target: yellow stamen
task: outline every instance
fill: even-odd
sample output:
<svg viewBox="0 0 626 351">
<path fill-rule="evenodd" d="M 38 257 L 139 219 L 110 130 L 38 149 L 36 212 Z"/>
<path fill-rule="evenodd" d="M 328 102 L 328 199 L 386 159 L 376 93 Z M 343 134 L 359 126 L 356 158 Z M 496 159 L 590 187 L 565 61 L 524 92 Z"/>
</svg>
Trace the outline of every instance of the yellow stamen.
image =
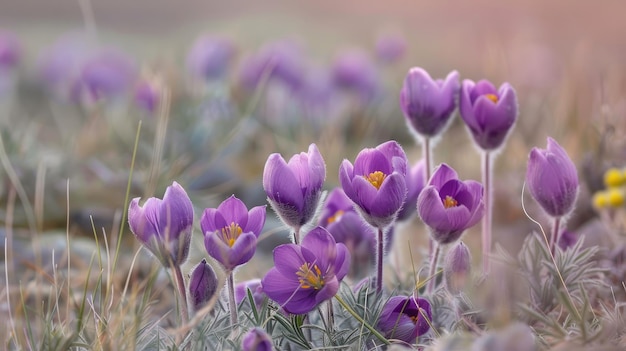
<svg viewBox="0 0 626 351">
<path fill-rule="evenodd" d="M 312 287 L 317 290 L 321 289 L 325 283 L 323 278 L 322 273 L 318 266 L 315 264 L 312 265 L 308 263 L 304 263 L 296 273 L 299 278 L 299 282 L 302 288 L 307 289 Z"/>
<path fill-rule="evenodd" d="M 383 172 L 379 171 L 376 171 L 366 176 L 362 176 L 373 185 L 378 190 L 381 186 L 386 177 L 386 176 Z"/>
<path fill-rule="evenodd" d="M 344 211 L 342 210 L 337 210 L 334 215 L 328 218 L 327 223 L 328 224 L 334 223 L 335 222 L 339 220 L 344 213 Z"/>
<path fill-rule="evenodd" d="M 443 204 L 445 208 L 449 208 L 458 206 L 458 201 L 453 198 L 450 196 L 445 196 L 447 197 L 443 200 Z"/>
<path fill-rule="evenodd" d="M 485 94 L 484 96 L 490 100 L 495 104 L 499 101 L 499 97 L 497 95 L 493 94 Z"/>
<path fill-rule="evenodd" d="M 237 239 L 242 232 L 242 228 L 237 224 L 233 222 L 230 222 L 232 223 L 228 226 L 221 229 L 221 233 L 224 240 L 229 246 L 229 247 L 233 247 L 234 244 Z"/>
</svg>

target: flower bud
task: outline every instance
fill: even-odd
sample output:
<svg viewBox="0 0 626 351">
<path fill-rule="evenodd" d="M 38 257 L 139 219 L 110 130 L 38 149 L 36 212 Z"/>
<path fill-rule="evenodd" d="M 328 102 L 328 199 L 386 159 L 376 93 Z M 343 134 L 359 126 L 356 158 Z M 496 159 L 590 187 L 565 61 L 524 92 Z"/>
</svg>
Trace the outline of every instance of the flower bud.
<svg viewBox="0 0 626 351">
<path fill-rule="evenodd" d="M 243 337 L 242 346 L 243 351 L 269 351 L 273 350 L 272 342 L 269 336 L 263 329 L 257 327 L 252 329 Z"/>
<path fill-rule="evenodd" d="M 198 311 L 208 303 L 217 291 L 218 283 L 217 277 L 212 267 L 204 259 L 192 269 L 190 278 L 189 287 L 190 302 L 194 311 Z"/>
<path fill-rule="evenodd" d="M 455 295 L 460 293 L 466 285 L 471 269 L 471 256 L 468 247 L 461 241 L 449 250 L 445 258 L 443 274 L 446 288 L 451 294 Z"/>
</svg>

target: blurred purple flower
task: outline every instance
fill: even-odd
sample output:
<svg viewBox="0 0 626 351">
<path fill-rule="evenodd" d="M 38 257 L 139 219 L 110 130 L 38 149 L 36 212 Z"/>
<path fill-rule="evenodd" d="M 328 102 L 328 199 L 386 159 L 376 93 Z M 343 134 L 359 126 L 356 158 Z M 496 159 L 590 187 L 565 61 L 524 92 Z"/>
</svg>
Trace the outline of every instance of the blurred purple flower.
<svg viewBox="0 0 626 351">
<path fill-rule="evenodd" d="M 273 351 L 273 346 L 272 341 L 270 337 L 263 329 L 259 327 L 255 327 L 250 330 L 243 336 L 242 343 L 242 351 Z"/>
<path fill-rule="evenodd" d="M 191 272 L 189 282 L 189 290 L 190 302 L 194 311 L 198 311 L 208 303 L 213 298 L 217 291 L 218 287 L 218 279 L 212 267 L 204 259 L 194 267 Z"/>
<path fill-rule="evenodd" d="M 407 49 L 407 45 L 403 36 L 387 34 L 383 36 L 380 36 L 376 43 L 375 49 L 377 58 L 382 62 L 388 64 L 392 64 L 397 62 L 401 60 L 405 54 Z"/>
<path fill-rule="evenodd" d="M 285 244 L 278 246 L 273 253 L 275 266 L 265 276 L 262 281 L 263 289 L 269 298 L 275 301 L 286 311 L 293 314 L 305 314 L 312 310 L 323 301 L 330 299 L 338 292 L 340 282 L 348 272 L 350 263 L 350 254 L 344 244 L 337 243 L 329 232 L 322 227 L 315 227 L 304 238 L 301 245 Z"/>
<path fill-rule="evenodd" d="M 15 68 L 19 63 L 21 56 L 21 47 L 17 38 L 14 34 L 7 31 L 0 30 L 0 70 L 7 70 Z"/>
<path fill-rule="evenodd" d="M 204 243 L 208 254 L 222 264 L 226 271 L 230 272 L 236 267 L 249 261 L 255 253 L 257 240 L 265 223 L 266 213 L 265 206 L 256 206 L 249 211 L 244 203 L 233 195 L 224 201 L 216 208 L 206 208 L 200 221 L 201 228 L 204 235 Z"/>
<path fill-rule="evenodd" d="M 483 185 L 473 180 L 460 181 L 455 170 L 442 163 L 434 172 L 428 184 L 422 191 L 417 200 L 417 210 L 421 219 L 431 230 L 431 237 L 440 244 L 447 244 L 456 241 L 466 229 L 471 227 L 481 220 L 484 212 Z"/>
<path fill-rule="evenodd" d="M 243 300 L 244 301 L 248 301 L 247 294 L 248 288 L 251 292 L 257 308 L 261 307 L 266 296 L 264 292 L 263 293 L 263 288 L 261 283 L 261 279 L 252 279 L 238 283 L 235 287 L 235 300 L 237 305 L 241 304 Z"/>
<path fill-rule="evenodd" d="M 452 294 L 457 294 L 461 292 L 469 279 L 471 268 L 471 256 L 468 247 L 461 241 L 460 241 L 446 253 L 443 271 L 443 276 L 446 289 Z"/>
<path fill-rule="evenodd" d="M 130 228 L 136 238 L 158 258 L 165 267 L 177 266 L 185 262 L 188 256 L 194 215 L 192 203 L 184 189 L 176 181 L 166 189 L 163 200 L 154 197 L 150 198 L 140 207 L 139 202 L 140 198 L 135 198 L 131 201 L 128 212 L 128 220 Z"/>
<path fill-rule="evenodd" d="M 418 337 L 426 333 L 430 328 L 430 321 L 432 321 L 432 314 L 430 304 L 426 299 L 418 298 L 411 296 L 395 296 L 390 298 L 384 306 L 378 321 L 378 329 L 383 332 L 386 338 L 401 340 L 408 343 L 414 343 Z"/>
<path fill-rule="evenodd" d="M 304 79 L 303 56 L 301 47 L 292 41 L 280 41 L 267 44 L 255 54 L 244 59 L 241 65 L 239 75 L 239 79 L 242 85 L 249 90 L 255 90 L 263 78 L 267 76 L 271 80 L 277 81 L 285 85 L 294 91 L 298 91 L 300 88 Z"/>
<path fill-rule="evenodd" d="M 302 152 L 291 157 L 288 164 L 280 154 L 276 153 L 270 155 L 265 165 L 263 176 L 263 186 L 273 210 L 277 213 L 285 224 L 293 228 L 299 228 L 310 221 L 315 213 L 322 193 L 322 188 L 326 174 L 326 167 L 323 159 L 316 145 L 311 143 L 307 153 Z"/>
<path fill-rule="evenodd" d="M 579 184 L 576 167 L 563 148 L 553 139 L 548 136 L 547 143 L 547 149 L 543 149 L 533 148 L 529 155 L 526 177 L 526 182 L 532 196 L 539 204 L 547 214 L 553 217 L 561 217 L 567 215 L 573 210 L 577 196 Z"/>
<path fill-rule="evenodd" d="M 77 79 L 72 87 L 72 97 L 74 101 L 91 103 L 103 99 L 107 100 L 123 96 L 129 92 L 137 77 L 137 71 L 135 66 L 131 59 L 123 53 L 119 51 L 110 49 L 103 49 L 93 54 L 84 61 Z"/>
<path fill-rule="evenodd" d="M 574 246 L 578 241 L 578 237 L 574 232 L 566 230 L 564 230 L 559 236 L 558 246 L 564 251 L 569 248 Z"/>
<path fill-rule="evenodd" d="M 394 221 L 407 196 L 406 178 L 407 168 L 407 158 L 401 146 L 396 141 L 388 141 L 374 148 L 363 149 L 356 157 L 354 167 L 350 161 L 344 159 L 340 166 L 339 177 L 341 185 L 346 194 L 357 206 L 360 213 L 369 224 L 379 229 L 386 227 Z"/>
<path fill-rule="evenodd" d="M 321 213 L 319 224 L 328 230 L 338 243 L 343 243 L 348 249 L 352 257 L 350 276 L 361 276 L 363 272 L 367 271 L 375 255 L 376 234 L 373 228 L 367 224 L 359 214 L 354 209 L 354 205 L 341 188 L 335 188 L 329 195 L 325 202 L 324 207 Z"/>
<path fill-rule="evenodd" d="M 453 113 L 456 108 L 456 99 L 459 88 L 459 75 L 457 71 L 450 72 L 446 78 L 445 81 L 441 79 L 433 80 L 428 73 L 423 68 L 415 67 L 410 69 L 405 79 L 400 95 L 400 105 L 411 131 L 413 131 L 419 137 L 431 138 L 440 135 L 451 122 Z"/>
<path fill-rule="evenodd" d="M 374 98 L 379 94 L 380 86 L 380 81 L 379 74 L 376 67 L 369 56 L 364 52 L 360 50 L 350 50 L 339 53 L 333 62 L 332 69 L 333 81 L 337 87 L 349 91 L 355 92 L 364 102 L 368 102 Z"/>
<path fill-rule="evenodd" d="M 187 57 L 187 69 L 191 75 L 202 80 L 212 80 L 221 78 L 227 73 L 228 69 L 236 54 L 236 48 L 232 42 L 224 38 L 207 35 L 199 38 L 195 41 Z"/>
<path fill-rule="evenodd" d="M 161 92 L 160 87 L 158 83 L 152 80 L 142 80 L 135 86 L 134 95 L 134 99 L 137 106 L 151 115 L 157 112 L 161 98 Z"/>
<path fill-rule="evenodd" d="M 518 114 L 518 104 L 515 90 L 507 83 L 502 84 L 498 90 L 488 80 L 482 80 L 477 83 L 466 79 L 462 84 L 459 108 L 461 116 L 472 136 L 476 144 L 483 150 L 493 150 L 499 148 L 503 143 L 515 124 Z"/>
<path fill-rule="evenodd" d="M 420 159 L 410 170 L 407 175 L 406 180 L 408 192 L 404 205 L 398 214 L 398 221 L 408 220 L 417 213 L 417 206 L 416 208 L 417 198 L 426 184 L 424 173 L 425 161 Z"/>
</svg>

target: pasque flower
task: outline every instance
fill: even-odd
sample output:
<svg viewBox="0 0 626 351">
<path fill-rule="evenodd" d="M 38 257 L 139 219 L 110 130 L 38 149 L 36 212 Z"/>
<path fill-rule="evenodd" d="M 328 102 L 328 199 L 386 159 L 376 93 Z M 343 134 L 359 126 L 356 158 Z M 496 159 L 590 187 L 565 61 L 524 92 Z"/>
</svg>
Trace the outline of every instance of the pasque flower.
<svg viewBox="0 0 626 351">
<path fill-rule="evenodd" d="M 345 245 L 336 242 L 330 233 L 322 227 L 316 227 L 307 234 L 302 241 L 301 245 L 291 244 L 284 244 L 277 247 L 273 253 L 275 266 L 265 276 L 262 280 L 263 289 L 267 296 L 276 302 L 288 313 L 299 314 L 306 314 L 322 302 L 331 298 L 338 292 L 340 282 L 349 270 L 350 255 Z"/>
<path fill-rule="evenodd" d="M 224 38 L 207 35 L 198 38 L 194 43 L 187 57 L 187 68 L 190 74 L 196 78 L 206 80 L 218 79 L 224 75 L 228 70 L 230 64 L 234 59 L 236 52 L 235 46 L 228 39 Z"/>
<path fill-rule="evenodd" d="M 293 228 L 298 229 L 311 220 L 317 208 L 322 193 L 321 191 L 326 174 L 326 167 L 323 159 L 316 145 L 311 143 L 307 153 L 294 154 L 288 162 L 278 153 L 271 154 L 266 162 L 263 175 L 263 187 L 274 210 L 280 217 L 284 223 Z"/>
<path fill-rule="evenodd" d="M 453 71 L 449 73 L 445 80 L 439 79 L 434 80 L 423 68 L 415 67 L 410 69 L 405 79 L 400 95 L 400 105 L 409 126 L 413 132 L 420 136 L 427 138 L 435 137 L 442 133 L 451 120 L 452 114 L 456 108 L 456 99 L 459 88 L 459 75 L 457 71 Z"/>
<path fill-rule="evenodd" d="M 340 52 L 335 59 L 332 65 L 332 75 L 334 84 L 339 88 L 356 93 L 363 101 L 370 101 L 378 94 L 380 89 L 378 72 L 370 57 L 363 51 L 353 49 Z"/>
<path fill-rule="evenodd" d="M 244 203 L 233 195 L 224 201 L 216 208 L 206 208 L 200 221 L 201 228 L 204 235 L 204 243 L 208 254 L 222 264 L 227 271 L 231 271 L 236 267 L 249 261 L 255 253 L 257 239 L 265 223 L 266 213 L 265 206 L 256 206 L 249 211 Z"/>
<path fill-rule="evenodd" d="M 19 43 L 16 37 L 12 33 L 5 31 L 0 30 L 0 70 L 5 69 L 10 69 L 14 67 L 19 63 L 21 55 L 21 48 Z"/>
<path fill-rule="evenodd" d="M 156 256 L 165 267 L 178 266 L 186 261 L 188 256 L 194 215 L 192 203 L 184 189 L 176 181 L 166 189 L 163 200 L 154 197 L 150 198 L 140 207 L 139 202 L 140 198 L 135 198 L 131 201 L 128 212 L 128 220 L 130 228 L 138 240 Z"/>
<path fill-rule="evenodd" d="M 191 298 L 191 304 L 194 310 L 197 311 L 203 307 L 213 298 L 217 291 L 218 285 L 218 279 L 212 267 L 204 259 L 194 267 L 190 275 L 189 288 L 189 294 Z"/>
<path fill-rule="evenodd" d="M 272 341 L 269 335 L 260 327 L 253 328 L 244 335 L 242 342 L 242 351 L 273 351 L 273 346 Z"/>
<path fill-rule="evenodd" d="M 419 195 L 426 184 L 426 180 L 424 174 L 425 161 L 422 159 L 413 166 L 407 173 L 406 179 L 407 189 L 407 197 L 404 205 L 398 214 L 398 220 L 401 221 L 411 218 L 416 212 L 416 203 Z"/>
<path fill-rule="evenodd" d="M 253 279 L 245 281 L 238 283 L 235 287 L 235 301 L 237 305 L 241 304 L 243 300 L 247 301 L 248 299 L 247 295 L 249 290 L 250 290 L 257 308 L 260 308 L 266 296 L 264 292 L 263 293 L 263 288 L 261 283 L 261 279 Z"/>
<path fill-rule="evenodd" d="M 417 210 L 421 219 L 431 230 L 431 237 L 440 244 L 446 244 L 456 241 L 466 229 L 476 224 L 482 217 L 484 211 L 483 192 L 483 186 L 474 180 L 460 181 L 455 170 L 445 164 L 441 164 L 434 172 L 428 184 L 419 195 L 417 202 Z"/>
<path fill-rule="evenodd" d="M 340 166 L 339 177 L 341 185 L 345 193 L 356 205 L 363 218 L 372 226 L 381 229 L 392 223 L 405 201 L 407 193 L 406 181 L 407 165 L 407 158 L 401 146 L 396 141 L 388 141 L 374 148 L 363 149 L 357 156 L 354 165 L 349 161 L 344 159 Z"/>
<path fill-rule="evenodd" d="M 451 294 L 457 294 L 462 291 L 469 279 L 471 268 L 471 256 L 468 247 L 460 240 L 456 245 L 449 250 L 446 255 L 443 271 L 443 276 L 446 288 Z"/>
<path fill-rule="evenodd" d="M 518 115 L 518 104 L 515 90 L 507 83 L 502 84 L 498 90 L 488 80 L 482 80 L 476 83 L 467 79 L 462 82 L 459 107 L 460 115 L 468 128 L 476 144 L 483 150 L 493 150 L 499 148 L 504 142 L 515 123 Z"/>
<path fill-rule="evenodd" d="M 384 306 L 378 321 L 378 329 L 383 332 L 386 338 L 401 340 L 410 343 L 414 343 L 417 337 L 426 333 L 429 329 L 432 318 L 432 314 L 430 304 L 426 299 L 409 296 L 395 296 L 390 298 Z"/>
<path fill-rule="evenodd" d="M 387 34 L 379 37 L 376 43 L 375 50 L 377 58 L 384 63 L 388 64 L 392 64 L 397 62 L 401 60 L 405 54 L 407 50 L 407 45 L 406 41 L 404 37 L 398 34 Z"/>
<path fill-rule="evenodd" d="M 553 217 L 561 217 L 567 215 L 573 210 L 578 191 L 579 184 L 576 167 L 563 148 L 553 138 L 547 138 L 547 149 L 533 148 L 530 153 L 527 166 L 526 182 L 532 196 L 539 204 L 547 214 Z"/>
</svg>

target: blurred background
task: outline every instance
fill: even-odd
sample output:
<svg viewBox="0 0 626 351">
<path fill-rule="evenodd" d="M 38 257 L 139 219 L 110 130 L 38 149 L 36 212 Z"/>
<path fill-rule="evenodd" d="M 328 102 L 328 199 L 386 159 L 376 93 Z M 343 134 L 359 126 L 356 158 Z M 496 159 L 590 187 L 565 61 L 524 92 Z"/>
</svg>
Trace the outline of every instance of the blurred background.
<svg viewBox="0 0 626 351">
<path fill-rule="evenodd" d="M 53 242 L 64 248 L 67 208 L 71 235 L 89 240 L 102 228 L 115 239 L 121 216 L 138 125 L 142 123 L 131 185 L 131 197 L 162 196 L 165 187 L 175 179 L 187 189 L 200 215 L 203 208 L 216 206 L 233 192 L 251 207 L 266 203 L 260 180 L 267 155 L 278 151 L 287 158 L 316 142 L 327 163 L 327 190 L 338 185 L 337 170 L 343 157 L 352 160 L 363 147 L 372 147 L 392 138 L 402 143 L 412 164 L 421 158 L 421 149 L 408 131 L 397 101 L 404 77 L 411 66 L 424 67 L 433 77 L 440 78 L 457 69 L 463 79 L 488 79 L 498 86 L 506 80 L 516 89 L 520 104 L 519 121 L 496 162 L 494 218 L 496 241 L 513 248 L 535 227 L 523 214 L 520 203 L 528 153 L 533 146 L 545 148 L 547 136 L 552 136 L 566 149 L 579 168 L 582 187 L 577 209 L 568 228 L 583 231 L 597 217 L 590 204 L 590 194 L 602 189 L 602 175 L 608 167 L 625 165 L 626 63 L 626 4 L 621 0 L 587 1 L 558 0 L 492 1 L 221 1 L 66 1 L 4 0 L 0 6 L 0 124 L 4 151 L 0 207 L 5 228 L 13 227 L 17 247 L 28 251 L 33 234 L 49 234 Z M 458 117 L 434 149 L 435 163 L 446 162 L 458 169 L 462 179 L 480 179 L 480 157 Z M 416 218 L 399 229 L 399 245 L 408 242 L 416 253 L 425 247 L 424 228 Z M 285 232 L 269 215 L 263 252 L 268 253 L 288 236 L 268 234 Z M 242 275 L 259 276 L 272 262 L 264 262 Z M 409 251 L 396 247 L 396 262 L 408 261 Z M 466 234 L 472 247 L 479 249 L 478 231 Z M 530 214 L 543 219 L 526 194 Z M 89 260 L 92 246 L 86 246 L 84 260 Z"/>
</svg>

